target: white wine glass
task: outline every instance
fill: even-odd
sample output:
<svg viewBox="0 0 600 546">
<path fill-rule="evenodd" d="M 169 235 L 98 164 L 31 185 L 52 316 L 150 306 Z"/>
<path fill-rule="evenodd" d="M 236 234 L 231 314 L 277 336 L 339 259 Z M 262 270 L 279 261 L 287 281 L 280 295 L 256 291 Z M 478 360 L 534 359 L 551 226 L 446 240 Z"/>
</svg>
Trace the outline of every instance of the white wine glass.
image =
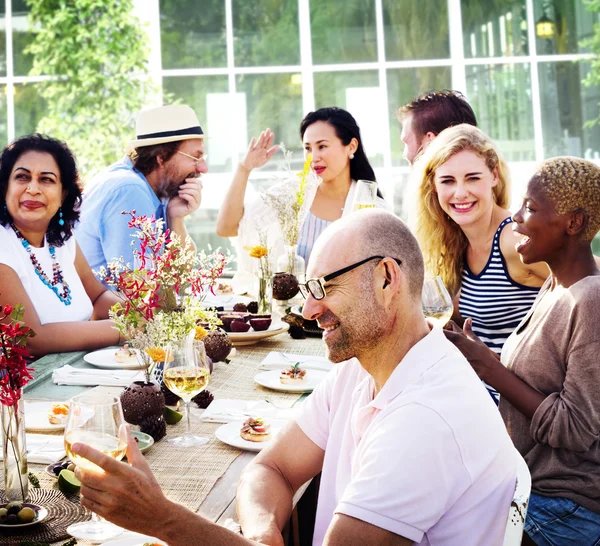
<svg viewBox="0 0 600 546">
<path fill-rule="evenodd" d="M 453 304 L 452 299 L 441 278 L 438 276 L 425 280 L 422 293 L 422 302 L 423 312 L 426 318 L 435 326 L 443 327 L 450 319 L 453 313 Z"/>
<path fill-rule="evenodd" d="M 163 379 L 165 386 L 184 401 L 186 428 L 185 435 L 167 440 L 169 444 L 181 447 L 201 446 L 208 442 L 208 438 L 190 434 L 190 400 L 205 389 L 210 377 L 210 370 L 203 342 L 188 338 L 182 346 L 172 347 L 166 351 Z"/>
<path fill-rule="evenodd" d="M 354 211 L 376 207 L 377 183 L 375 181 L 365 180 L 358 180 L 355 190 L 352 209 L 353 213 Z"/>
<path fill-rule="evenodd" d="M 65 428 L 65 450 L 70 461 L 79 467 L 103 472 L 99 467 L 87 459 L 73 453 L 72 449 L 73 443 L 84 443 L 110 456 L 117 460 L 121 460 L 125 455 L 127 447 L 127 435 L 125 422 L 119 397 L 112 396 L 100 393 L 92 393 L 88 392 L 74 397 L 69 401 L 69 412 Z M 66 528 L 69 534 L 78 539 L 99 542 L 114 538 L 122 533 L 123 529 L 101 518 L 96 514 L 92 512 L 92 520 L 76 523 Z"/>
</svg>

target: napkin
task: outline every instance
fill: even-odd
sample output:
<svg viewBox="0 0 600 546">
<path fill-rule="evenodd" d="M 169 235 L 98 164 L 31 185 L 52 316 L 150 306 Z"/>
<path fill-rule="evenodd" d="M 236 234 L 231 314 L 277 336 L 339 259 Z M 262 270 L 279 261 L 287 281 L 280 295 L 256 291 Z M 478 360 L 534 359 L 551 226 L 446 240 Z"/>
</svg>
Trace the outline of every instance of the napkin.
<svg viewBox="0 0 600 546">
<path fill-rule="evenodd" d="M 273 351 L 271 351 L 264 359 L 259 366 L 259 369 L 264 370 L 283 369 L 295 364 L 296 362 L 300 362 L 301 367 L 305 369 L 312 369 L 316 370 L 329 371 L 332 369 L 333 365 L 326 357 L 306 355 L 298 355 Z"/>
<path fill-rule="evenodd" d="M 128 387 L 133 381 L 140 380 L 144 380 L 144 371 L 132 370 L 109 370 L 86 368 L 76 368 L 69 365 L 66 365 L 53 371 L 52 377 L 54 383 L 61 385 L 100 386 L 117 386 Z"/>
<path fill-rule="evenodd" d="M 235 400 L 220 399 L 214 400 L 204 412 L 200 418 L 203 422 L 226 423 L 234 421 L 243 421 L 250 417 L 262 417 L 268 419 L 288 420 L 293 419 L 300 408 L 278 408 L 265 400 L 257 401 Z"/>
<path fill-rule="evenodd" d="M 26 434 L 27 459 L 29 463 L 49 464 L 60 460 L 67 455 L 64 449 L 64 439 L 62 435 L 58 436 L 38 434 Z M 2 458 L 2 453 L 0 450 L 0 461 Z"/>
</svg>

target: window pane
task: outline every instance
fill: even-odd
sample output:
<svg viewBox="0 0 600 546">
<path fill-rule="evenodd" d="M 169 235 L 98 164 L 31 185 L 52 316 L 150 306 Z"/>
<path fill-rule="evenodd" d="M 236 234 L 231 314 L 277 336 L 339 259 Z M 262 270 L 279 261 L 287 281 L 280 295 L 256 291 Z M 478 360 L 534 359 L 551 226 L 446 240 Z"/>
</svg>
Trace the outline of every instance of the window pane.
<svg viewBox="0 0 600 546">
<path fill-rule="evenodd" d="M 403 60 L 445 58 L 449 58 L 449 44 L 447 0 L 383 0 L 383 9 L 386 61 Z"/>
<path fill-rule="evenodd" d="M 536 46 L 538 55 L 575 53 L 586 51 L 581 44 L 582 40 L 591 36 L 593 32 L 593 26 L 600 22 L 600 14 L 588 12 L 585 8 L 585 3 L 580 0 L 555 0 L 551 2 L 539 0 L 534 0 L 534 18 L 536 22 Z"/>
<path fill-rule="evenodd" d="M 250 2 L 246 0 L 232 0 L 235 66 L 256 66 L 295 65 L 300 63 L 299 46 L 298 13 L 298 0 L 276 0 L 269 2 Z"/>
<path fill-rule="evenodd" d="M 516 0 L 501 2 L 484 2 L 469 0 L 462 0 L 462 13 L 464 53 L 466 58 L 511 56 L 528 55 L 527 22 L 525 0 Z"/>
<path fill-rule="evenodd" d="M 38 93 L 39 88 L 38 84 L 20 84 L 14 86 L 15 120 L 15 138 L 32 133 L 36 131 L 39 120 L 44 116 L 46 108 L 46 102 Z"/>
<path fill-rule="evenodd" d="M 312 46 L 312 55 L 314 64 L 326 64 L 371 61 L 377 61 L 377 51 L 375 9 L 374 0 L 347 0 L 341 4 L 339 0 L 320 0 L 310 2 Z"/>
<path fill-rule="evenodd" d="M 245 143 L 241 151 L 238 160 L 242 158 L 251 137 L 257 137 L 266 127 L 271 128 L 275 135 L 275 143 L 283 142 L 287 149 L 293 151 L 292 169 L 301 168 L 303 163 L 303 151 L 299 135 L 299 126 L 303 116 L 302 105 L 301 85 L 298 84 L 300 74 L 265 74 L 263 75 L 239 75 L 236 79 L 236 85 L 237 93 L 240 98 L 240 109 L 245 113 L 230 130 Z M 277 153 L 264 169 L 275 170 L 282 157 Z"/>
<path fill-rule="evenodd" d="M 385 143 L 381 138 L 381 125 L 387 123 L 387 111 L 381 97 L 378 72 L 374 71 L 359 71 L 316 73 L 314 78 L 315 98 L 315 104 L 316 108 L 331 106 L 337 106 L 348 110 L 354 117 L 360 127 L 364 148 L 373 167 L 383 165 Z"/>
<path fill-rule="evenodd" d="M 160 14 L 162 65 L 164 69 L 221 67 L 226 66 L 227 62 L 225 20 L 225 0 L 203 0 L 199 2 L 195 0 L 160 0 Z"/>
<path fill-rule="evenodd" d="M 29 9 L 25 0 L 13 0 L 12 7 L 13 58 L 14 64 L 14 74 L 18 76 L 27 76 L 33 64 L 33 59 L 32 55 L 23 52 L 33 40 L 33 34 L 29 32 L 29 25 L 27 19 Z"/>
<path fill-rule="evenodd" d="M 228 81 L 226 76 L 189 76 L 184 77 L 163 77 L 163 89 L 166 95 L 171 94 L 173 98 L 191 106 L 195 111 L 205 133 L 210 137 L 206 143 L 206 152 L 209 157 L 208 163 L 210 172 L 230 172 L 232 168 L 230 138 L 231 140 L 231 127 L 235 120 L 231 116 L 231 97 L 228 91 Z"/>
<path fill-rule="evenodd" d="M 535 159 L 535 144 L 533 130 L 533 120 L 529 64 L 497 64 L 489 65 L 467 66 L 467 95 L 476 115 L 480 128 L 495 141 L 507 161 L 526 161 Z"/>
<path fill-rule="evenodd" d="M 0 85 L 0 148 L 3 148 L 8 142 L 7 123 L 6 90 L 6 85 Z"/>
<path fill-rule="evenodd" d="M 401 140 L 401 127 L 396 114 L 398 108 L 406 104 L 429 89 L 446 89 L 451 87 L 451 67 L 427 67 L 422 68 L 391 69 L 387 71 L 388 93 L 388 116 L 390 127 L 393 165 L 408 165 L 402 157 L 404 146 Z"/>
<path fill-rule="evenodd" d="M 589 63 L 566 62 L 550 63 L 539 63 L 539 73 L 544 149 L 544 158 L 560 155 L 572 155 L 589 159 L 600 160 L 600 126 L 586 127 L 586 123 L 598 117 L 598 104 L 600 100 L 600 91 L 597 86 L 585 87 L 582 82 L 590 68 Z"/>
<path fill-rule="evenodd" d="M 5 27 L 6 29 L 5 12 L 5 0 L 0 0 L 0 76 L 6 76 L 6 34 Z"/>
<path fill-rule="evenodd" d="M 219 184 L 214 184 L 211 180 L 209 175 L 207 175 L 203 185 L 203 198 L 201 207 L 186 220 L 186 227 L 190 236 L 194 241 L 198 249 L 208 250 L 209 245 L 215 251 L 218 247 L 223 251 L 230 250 L 235 257 L 235 252 L 233 246 L 228 238 L 221 238 L 216 233 L 216 221 L 218 213 L 218 207 L 212 205 L 212 203 L 206 203 L 206 198 L 207 190 L 210 191 L 219 187 Z M 233 262 L 228 268 L 235 270 L 237 265 Z"/>
</svg>

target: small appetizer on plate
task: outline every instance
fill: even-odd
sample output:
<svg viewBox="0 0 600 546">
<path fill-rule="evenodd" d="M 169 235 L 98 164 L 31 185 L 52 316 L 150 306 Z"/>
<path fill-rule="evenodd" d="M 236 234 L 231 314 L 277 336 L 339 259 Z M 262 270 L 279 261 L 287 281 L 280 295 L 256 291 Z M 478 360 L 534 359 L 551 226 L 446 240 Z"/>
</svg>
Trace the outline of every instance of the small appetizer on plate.
<svg viewBox="0 0 600 546">
<path fill-rule="evenodd" d="M 115 354 L 115 360 L 120 363 L 132 363 L 137 362 L 137 359 L 135 350 L 129 347 L 129 346 L 126 342 Z"/>
<path fill-rule="evenodd" d="M 301 368 L 300 369 L 300 364 L 298 361 L 296 364 L 292 365 L 288 368 L 281 371 L 280 378 L 280 382 L 283 384 L 301 384 L 305 380 L 307 371 Z"/>
<path fill-rule="evenodd" d="M 271 436 L 270 431 L 271 425 L 264 422 L 264 419 L 260 418 L 248 418 L 243 424 L 240 433 L 241 437 L 245 440 L 253 442 L 264 442 L 270 439 Z"/>
<path fill-rule="evenodd" d="M 67 419 L 69 411 L 69 403 L 61 403 L 59 404 L 53 404 L 48 411 L 48 420 L 50 424 L 58 425 L 59 424 L 63 425 L 66 424 Z"/>
</svg>

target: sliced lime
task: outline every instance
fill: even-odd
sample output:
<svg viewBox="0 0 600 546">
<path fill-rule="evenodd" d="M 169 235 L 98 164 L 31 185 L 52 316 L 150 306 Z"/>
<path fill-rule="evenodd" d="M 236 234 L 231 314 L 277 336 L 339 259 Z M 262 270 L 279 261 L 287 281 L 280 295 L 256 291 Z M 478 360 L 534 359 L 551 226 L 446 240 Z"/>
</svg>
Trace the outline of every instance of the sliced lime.
<svg viewBox="0 0 600 546">
<path fill-rule="evenodd" d="M 164 418 L 166 423 L 170 425 L 176 424 L 181 420 L 183 416 L 182 413 L 180 413 L 168 407 L 165 407 L 164 412 Z"/>
<path fill-rule="evenodd" d="M 80 489 L 81 483 L 72 471 L 63 468 L 58 477 L 58 485 L 60 490 L 67 495 L 77 493 Z"/>
</svg>

